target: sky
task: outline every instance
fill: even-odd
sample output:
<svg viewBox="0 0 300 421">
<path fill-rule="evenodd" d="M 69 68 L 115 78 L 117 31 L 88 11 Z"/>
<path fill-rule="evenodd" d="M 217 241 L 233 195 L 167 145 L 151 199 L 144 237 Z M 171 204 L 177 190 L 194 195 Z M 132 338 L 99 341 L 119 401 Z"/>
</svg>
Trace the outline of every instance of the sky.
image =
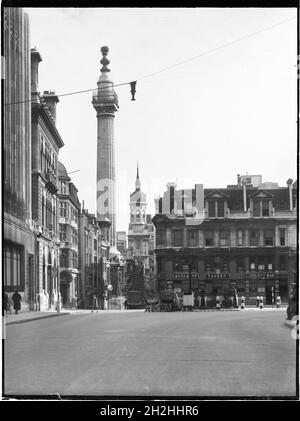
<svg viewBox="0 0 300 421">
<path fill-rule="evenodd" d="M 95 89 L 100 73 L 101 46 L 108 46 L 111 73 L 115 84 L 137 80 L 135 101 L 131 101 L 130 86 L 126 85 L 114 88 L 119 98 L 119 110 L 115 113 L 116 192 L 117 230 L 127 230 L 129 222 L 129 196 L 135 189 L 136 166 L 138 161 L 142 189 L 147 196 L 147 213 L 155 214 L 154 198 L 163 194 L 169 181 L 176 181 L 178 189 L 191 188 L 197 183 L 203 183 L 205 188 L 225 188 L 229 184 L 236 184 L 237 174 L 261 174 L 264 181 L 273 181 L 284 187 L 288 178 L 297 179 L 297 10 L 292 8 L 56 8 L 25 8 L 30 17 L 31 47 L 37 48 L 43 59 L 39 67 L 39 88 L 41 93 L 45 90 L 54 90 L 57 95 L 82 90 Z M 92 92 L 61 97 L 57 107 L 57 126 L 65 145 L 59 152 L 59 159 L 65 166 L 78 190 L 79 199 L 91 213 L 96 213 L 96 165 L 97 127 L 96 112 L 91 104 Z"/>
</svg>

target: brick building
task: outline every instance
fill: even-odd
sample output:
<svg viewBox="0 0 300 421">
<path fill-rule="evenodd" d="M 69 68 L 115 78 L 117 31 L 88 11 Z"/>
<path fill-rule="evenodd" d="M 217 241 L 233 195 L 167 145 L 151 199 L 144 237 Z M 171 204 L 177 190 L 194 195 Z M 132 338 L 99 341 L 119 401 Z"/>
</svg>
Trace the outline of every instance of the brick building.
<svg viewBox="0 0 300 421">
<path fill-rule="evenodd" d="M 297 183 L 289 179 L 286 187 L 280 187 L 275 183 L 262 183 L 258 176 L 238 176 L 238 184 L 220 188 L 204 189 L 202 184 L 196 184 L 192 190 L 176 190 L 176 183 L 169 183 L 163 197 L 156 199 L 156 214 L 153 219 L 156 229 L 156 256 L 158 285 L 159 289 L 169 288 L 181 293 L 187 293 L 194 289 L 196 294 L 203 290 L 208 297 L 224 296 L 232 286 L 236 287 L 239 296 L 245 295 L 247 304 L 254 303 L 257 295 L 264 297 L 266 304 L 272 304 L 272 297 L 281 296 L 282 302 L 287 302 L 290 285 L 296 281 L 297 193 Z"/>
</svg>

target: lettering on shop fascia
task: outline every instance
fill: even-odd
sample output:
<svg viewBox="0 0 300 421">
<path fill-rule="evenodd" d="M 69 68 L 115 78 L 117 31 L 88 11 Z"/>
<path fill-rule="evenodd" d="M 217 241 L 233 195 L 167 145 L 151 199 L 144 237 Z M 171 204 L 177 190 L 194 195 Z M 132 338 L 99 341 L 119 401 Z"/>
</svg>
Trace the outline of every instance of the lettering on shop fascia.
<svg viewBox="0 0 300 421">
<path fill-rule="evenodd" d="M 176 273 L 175 271 L 174 275 L 174 279 L 189 279 L 189 273 Z M 199 274 L 194 272 L 191 273 L 191 278 L 198 278 Z"/>
<path fill-rule="evenodd" d="M 272 272 L 256 271 L 254 272 L 250 272 L 249 275 L 250 279 L 270 279 L 274 278 L 274 273 Z"/>
<path fill-rule="evenodd" d="M 227 279 L 229 278 L 229 274 L 225 273 L 227 274 L 218 274 L 212 273 L 214 274 L 206 274 L 206 278 L 221 279 Z"/>
</svg>

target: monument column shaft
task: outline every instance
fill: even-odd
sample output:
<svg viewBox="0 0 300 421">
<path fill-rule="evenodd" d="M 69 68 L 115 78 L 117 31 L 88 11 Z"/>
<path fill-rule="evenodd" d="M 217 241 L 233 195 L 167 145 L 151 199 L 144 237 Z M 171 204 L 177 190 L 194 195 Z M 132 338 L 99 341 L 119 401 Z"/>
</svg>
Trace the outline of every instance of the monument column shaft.
<svg viewBox="0 0 300 421">
<path fill-rule="evenodd" d="M 98 89 L 94 91 L 92 103 L 97 113 L 97 219 L 102 220 L 109 219 L 110 223 L 110 242 L 111 246 L 116 246 L 116 215 L 115 192 L 116 187 L 115 166 L 114 135 L 114 114 L 118 109 L 118 98 L 113 89 L 113 83 L 110 71 L 107 66 L 110 62 L 107 57 L 109 48 L 105 46 L 101 48 L 102 58 L 100 62 L 103 66 L 100 70 L 101 74 L 97 83 Z"/>
<path fill-rule="evenodd" d="M 97 218 L 108 218 L 111 222 L 111 241 L 113 245 L 115 245 L 116 239 L 116 228 L 115 224 L 116 220 L 115 195 L 115 185 L 116 181 L 115 176 L 115 164 L 114 141 L 114 114 L 105 114 L 100 112 L 97 114 L 98 126 L 97 149 Z"/>
</svg>

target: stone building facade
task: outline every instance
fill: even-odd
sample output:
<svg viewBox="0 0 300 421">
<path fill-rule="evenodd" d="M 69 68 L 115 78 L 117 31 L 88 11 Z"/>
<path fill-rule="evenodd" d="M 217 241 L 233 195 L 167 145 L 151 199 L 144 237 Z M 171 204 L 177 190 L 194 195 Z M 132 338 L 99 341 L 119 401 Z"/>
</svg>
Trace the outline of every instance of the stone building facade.
<svg viewBox="0 0 300 421">
<path fill-rule="evenodd" d="M 31 76 L 29 26 L 28 16 L 21 8 L 13 7 L 3 7 L 2 51 L 3 61 L 3 153 L 2 157 L 3 231 L 3 287 L 10 297 L 16 288 L 22 296 L 22 311 L 34 307 L 34 293 L 31 282 L 35 275 L 35 238 L 32 218 L 31 179 L 31 88 L 30 84 Z"/>
<path fill-rule="evenodd" d="M 59 297 L 59 249 L 60 245 L 58 215 L 59 206 L 58 189 L 58 155 L 60 148 L 64 146 L 62 139 L 56 127 L 56 106 L 58 99 L 54 92 L 45 91 L 42 97 L 39 93 L 38 80 L 38 70 L 39 64 L 42 60 L 40 54 L 36 49 L 31 49 L 31 96 L 32 118 L 32 215 L 36 236 L 35 260 L 36 264 L 36 278 L 33 286 L 37 309 L 44 311 L 54 310 L 58 307 Z"/>
<path fill-rule="evenodd" d="M 78 191 L 68 175 L 65 167 L 60 161 L 58 163 L 59 197 L 59 228 L 60 250 L 60 289 L 62 304 L 63 308 L 76 308 L 79 294 L 79 223 L 80 203 L 78 197 Z"/>
<path fill-rule="evenodd" d="M 216 189 L 206 189 L 200 184 L 189 190 L 176 190 L 176 183 L 169 183 L 163 197 L 156 199 L 156 214 L 153 219 L 156 229 L 156 256 L 158 283 L 159 289 L 169 288 L 181 293 L 189 293 L 192 289 L 196 294 L 202 290 L 208 296 L 225 295 L 231 287 L 236 287 L 239 296 L 245 295 L 246 303 L 253 304 L 257 296 L 263 296 L 266 304 L 272 304 L 277 295 L 281 297 L 282 302 L 287 302 L 290 288 L 297 280 L 296 248 L 297 230 L 297 183 L 289 179 L 286 187 L 280 187 L 275 183 L 259 183 L 254 187 L 250 176 L 238 176 L 238 184 Z"/>
</svg>

